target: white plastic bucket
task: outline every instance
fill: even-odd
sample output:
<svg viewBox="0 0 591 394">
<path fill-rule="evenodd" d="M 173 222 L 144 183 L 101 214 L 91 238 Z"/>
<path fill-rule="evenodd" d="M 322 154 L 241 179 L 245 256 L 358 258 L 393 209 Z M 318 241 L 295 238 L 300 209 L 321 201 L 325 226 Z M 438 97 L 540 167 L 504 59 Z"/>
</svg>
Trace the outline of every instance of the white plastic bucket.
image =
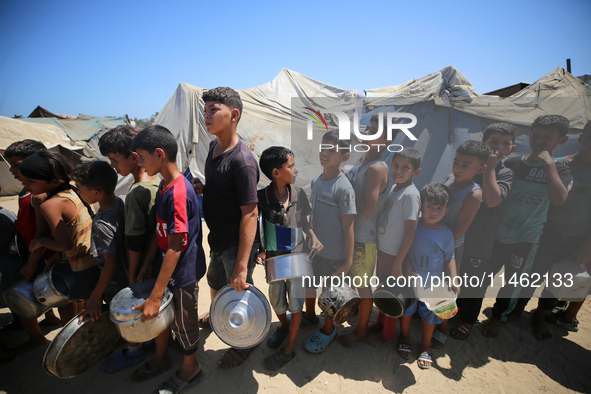
<svg viewBox="0 0 591 394">
<path fill-rule="evenodd" d="M 450 319 L 455 316 L 458 310 L 457 304 L 456 302 L 457 296 L 454 291 L 450 290 L 446 287 L 441 286 L 433 287 L 428 286 L 422 289 L 422 294 L 420 298 L 420 301 L 424 302 L 428 309 L 432 311 L 438 317 L 442 319 Z"/>
</svg>

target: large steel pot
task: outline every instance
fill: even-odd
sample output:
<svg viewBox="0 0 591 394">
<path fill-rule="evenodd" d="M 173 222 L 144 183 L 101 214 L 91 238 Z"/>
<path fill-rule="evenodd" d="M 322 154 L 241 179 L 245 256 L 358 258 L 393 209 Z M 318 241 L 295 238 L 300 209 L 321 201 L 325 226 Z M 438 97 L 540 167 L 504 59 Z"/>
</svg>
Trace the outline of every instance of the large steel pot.
<svg viewBox="0 0 591 394">
<path fill-rule="evenodd" d="M 388 316 L 394 318 L 400 318 L 405 312 L 415 301 L 415 295 L 413 289 L 409 287 L 389 287 L 385 286 L 380 286 L 374 291 L 373 298 L 375 306 L 383 313 Z"/>
<path fill-rule="evenodd" d="M 210 306 L 210 322 L 213 330 L 223 342 L 235 348 L 242 349 L 254 347 L 264 340 L 270 328 L 272 313 L 270 305 L 264 294 L 251 284 L 247 290 L 235 291 L 229 284 L 219 291 Z"/>
<path fill-rule="evenodd" d="M 169 327 L 174 320 L 174 305 L 172 301 L 173 297 L 172 292 L 167 288 L 164 293 L 158 315 L 154 318 L 145 322 L 141 321 L 143 310 L 134 311 L 132 308 L 144 302 L 150 295 L 155 283 L 155 278 L 141 282 L 137 282 L 123 289 L 116 294 L 110 304 L 110 319 L 116 325 L 117 329 L 122 337 L 129 342 L 138 343 L 144 342 L 152 339 L 156 337 Z"/>
<path fill-rule="evenodd" d="M 283 255 L 266 259 L 265 262 L 266 277 L 267 283 L 280 280 L 298 278 L 306 276 L 312 277 L 313 273 L 311 259 L 315 253 L 311 254 L 297 253 Z"/>
<path fill-rule="evenodd" d="M 57 265 L 53 265 L 49 270 L 37 276 L 33 283 L 33 293 L 38 301 L 42 304 L 49 307 L 59 307 L 73 301 L 57 289 L 58 287 L 64 291 L 74 285 L 74 279 L 73 275 L 67 276 L 54 275 L 54 269 Z"/>
<path fill-rule="evenodd" d="M 4 301 L 14 314 L 15 314 L 26 319 L 35 319 L 43 314 L 50 308 L 40 303 L 33 294 L 33 282 L 23 279 L 18 281 L 6 290 L 3 295 Z"/>
<path fill-rule="evenodd" d="M 119 334 L 114 324 L 110 321 L 107 313 L 103 313 L 96 322 L 91 322 L 87 315 L 80 324 L 78 322 L 80 314 L 75 317 L 67 323 L 50 344 L 43 359 L 43 367 L 48 374 L 61 378 L 70 378 L 81 374 L 106 357 L 118 341 Z"/>
<path fill-rule="evenodd" d="M 350 317 L 356 314 L 361 300 L 358 294 L 351 288 L 345 285 L 344 286 L 338 287 L 326 288 L 320 295 L 318 299 L 318 305 L 328 318 L 332 320 L 335 325 L 341 324 L 347 320 Z"/>
</svg>

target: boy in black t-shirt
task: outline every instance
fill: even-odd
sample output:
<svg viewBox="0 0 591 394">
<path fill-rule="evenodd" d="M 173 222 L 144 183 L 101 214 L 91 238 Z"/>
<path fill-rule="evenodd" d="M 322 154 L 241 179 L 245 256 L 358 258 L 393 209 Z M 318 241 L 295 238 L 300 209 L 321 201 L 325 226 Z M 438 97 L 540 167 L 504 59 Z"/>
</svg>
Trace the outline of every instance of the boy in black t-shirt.
<svg viewBox="0 0 591 394">
<path fill-rule="evenodd" d="M 252 277 L 258 245 L 254 243 L 256 232 L 258 212 L 257 186 L 259 178 L 258 164 L 252 153 L 240 139 L 236 131 L 242 111 L 242 102 L 237 92 L 227 87 L 218 87 L 202 94 L 205 105 L 204 118 L 207 131 L 218 138 L 211 142 L 205 166 L 206 186 L 197 181 L 194 185 L 197 194 L 203 193 L 203 215 L 210 232 L 208 238 L 211 250 L 207 277 L 212 299 L 222 287 L 230 283 L 235 291 L 240 291 L 248 288 L 248 283 L 253 284 Z M 230 348 L 219 361 L 221 367 L 230 368 L 240 364 L 247 358 L 251 349 L 238 349 Z M 209 325 L 209 316 L 205 315 L 199 320 L 202 327 Z"/>
</svg>

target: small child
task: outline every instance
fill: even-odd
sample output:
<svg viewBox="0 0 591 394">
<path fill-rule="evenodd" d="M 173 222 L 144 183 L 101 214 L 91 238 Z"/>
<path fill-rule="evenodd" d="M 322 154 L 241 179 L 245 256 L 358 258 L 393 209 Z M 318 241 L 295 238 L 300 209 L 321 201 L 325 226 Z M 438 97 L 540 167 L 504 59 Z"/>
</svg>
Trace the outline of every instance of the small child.
<svg viewBox="0 0 591 394">
<path fill-rule="evenodd" d="M 481 174 L 487 168 L 485 164 L 490 155 L 490 150 L 483 142 L 470 140 L 463 143 L 457 148 L 452 167 L 453 173 L 448 176 L 445 184 L 449 189 L 452 196 L 448 207 L 449 209 L 442 222 L 451 229 L 454 235 L 455 256 L 457 268 L 460 269 L 462 260 L 464 236 L 474 218 L 482 200 L 482 189 L 474 180 L 475 176 Z M 432 348 L 442 348 L 447 338 L 447 320 L 437 327 L 433 335 Z"/>
<path fill-rule="evenodd" d="M 347 150 L 350 146 L 349 140 L 339 140 L 337 132 L 326 132 L 322 138 L 323 147 L 319 154 L 320 163 L 323 168 L 322 174 L 312 181 L 312 225 L 319 240 L 324 246 L 323 250 L 315 256 L 312 263 L 315 278 L 323 278 L 333 276 L 342 277 L 343 274 L 347 274 L 353 263 L 355 202 L 355 193 L 351 184 L 345 175 L 340 170 L 340 165 L 348 159 L 350 155 Z M 336 337 L 336 328 L 331 320 L 326 316 L 323 327 L 306 340 L 303 348 L 312 353 L 321 353 Z M 315 324 L 318 320 L 315 311 L 315 289 L 306 289 L 306 310 L 302 320 L 310 324 Z M 331 149 L 325 147 L 332 144 Z"/>
<path fill-rule="evenodd" d="M 183 360 L 180 370 L 167 381 L 160 385 L 158 389 L 167 392 L 179 392 L 198 383 L 202 368 L 195 356 L 199 342 L 198 307 L 198 281 L 205 273 L 206 266 L 201 237 L 201 224 L 197 197 L 191 184 L 179 171 L 176 163 L 177 147 L 176 139 L 168 129 L 157 124 L 143 129 L 133 140 L 133 147 L 139 156 L 140 162 L 149 176 L 155 176 L 158 172 L 163 177 L 156 200 L 157 242 L 163 254 L 162 266 L 148 300 L 132 309 L 143 310 L 141 321 L 145 321 L 155 318 L 159 312 L 162 297 L 167 286 L 171 288 L 175 309 L 175 318 L 171 328 L 174 336 L 182 348 Z M 168 354 L 168 329 L 155 339 L 156 353 L 154 358 L 134 372 L 132 379 L 139 381 L 146 380 L 169 369 L 172 364 Z"/>
<path fill-rule="evenodd" d="M 483 202 L 465 236 L 463 255 L 464 263 L 459 271 L 462 276 L 470 277 L 474 276 L 481 277 L 492 272 L 490 266 L 490 259 L 497 229 L 499 220 L 498 206 L 507 196 L 512 188 L 515 176 L 514 172 L 503 164 L 502 160 L 512 153 L 515 148 L 516 127 L 507 123 L 493 123 L 486 128 L 483 134 L 483 141 L 489 148 L 491 152 L 486 164 L 486 168 L 484 172 L 475 176 L 474 180 L 482 189 Z M 449 332 L 452 339 L 465 340 L 471 335 L 471 331 L 478 318 L 487 286 L 483 284 L 479 287 L 473 287 L 464 283 L 462 291 L 463 297 L 457 300 L 459 323 Z"/>
<path fill-rule="evenodd" d="M 376 267 L 378 234 L 376 230 L 378 214 L 382 211 L 387 194 L 387 189 L 389 182 L 387 165 L 382 159 L 380 146 L 387 146 L 387 133 L 383 132 L 372 143 L 361 164 L 352 168 L 347 175 L 351 182 L 355 192 L 356 209 L 357 213 L 354 223 L 354 236 L 355 240 L 353 264 L 348 274 L 351 279 L 358 277 L 363 278 L 372 276 Z M 368 325 L 372 310 L 373 304 L 372 290 L 368 283 L 362 282 L 357 291 L 361 299 L 359 306 L 359 316 L 357 325 L 353 331 L 341 336 L 339 340 L 343 345 L 349 347 L 366 338 L 368 334 Z M 371 122 L 365 134 L 375 134 L 373 128 L 375 124 Z"/>
<path fill-rule="evenodd" d="M 161 257 L 157 250 L 157 246 L 151 241 L 155 234 L 156 226 L 155 201 L 160 181 L 159 177 L 147 175 L 145 168 L 139 166 L 139 156 L 133 149 L 132 143 L 134 138 L 140 130 L 127 125 L 120 125 L 101 136 L 99 140 L 100 153 L 109 159 L 112 167 L 123 177 L 132 174 L 134 182 L 125 198 L 124 214 L 125 218 L 125 244 L 128 251 L 128 258 L 124 267 L 130 285 L 143 278 L 155 278 L 161 263 Z M 141 345 L 137 343 L 128 343 L 126 348 L 110 356 L 104 360 L 101 367 L 104 372 L 113 373 L 142 362 L 146 357 Z M 146 245 L 155 245 L 146 249 Z"/>
<path fill-rule="evenodd" d="M 80 323 L 87 314 L 92 321 L 96 321 L 102 314 L 103 299 L 109 303 L 119 290 L 127 286 L 127 279 L 123 270 L 123 263 L 126 259 L 126 251 L 124 243 L 124 202 L 113 193 L 117 184 L 117 174 L 106 161 L 87 161 L 77 166 L 72 173 L 72 177 L 75 181 L 80 197 L 87 203 L 91 205 L 98 203 L 99 208 L 95 216 L 93 217 L 91 251 L 101 271 L 99 279 L 90 297 L 86 303 L 84 313 L 79 317 Z"/>
<path fill-rule="evenodd" d="M 529 137 L 530 154 L 507 159 L 504 164 L 515 172 L 515 183 L 509 195 L 499 207 L 500 220 L 491 258 L 491 264 L 495 273 L 505 266 L 505 286 L 500 289 L 492 310 L 492 316 L 482 333 L 489 337 L 497 337 L 504 321 L 508 319 L 510 312 L 514 318 L 524 310 L 516 307 L 521 287 L 517 284 L 522 274 L 529 274 L 536 252 L 550 203 L 554 206 L 562 205 L 566 201 L 569 189 L 572 183 L 572 176 L 569 168 L 566 164 L 558 162 L 552 157 L 552 150 L 568 140 L 569 120 L 560 115 L 544 115 L 534 119 Z M 512 277 L 518 279 L 509 283 Z"/>
<path fill-rule="evenodd" d="M 421 277 L 423 286 L 428 285 L 433 277 L 441 277 L 445 274 L 452 278 L 457 275 L 454 253 L 454 237 L 452 231 L 441 222 L 444 216 L 449 210 L 448 205 L 451 199 L 451 194 L 446 186 L 442 184 L 433 183 L 424 186 L 420 191 L 422 205 L 421 210 L 422 214 L 417 226 L 413 242 L 407 256 L 411 266 L 405 266 L 405 274 L 413 272 Z M 444 321 L 427 308 L 423 301 L 415 300 L 412 306 L 408 308 L 400 319 L 400 331 L 398 351 L 401 357 L 408 359 L 412 356 L 409 343 L 410 335 L 410 326 L 413 314 L 418 311 L 422 321 L 421 353 L 417 361 L 419 368 L 427 369 L 431 367 L 433 360 L 430 352 L 432 336 L 436 325 Z M 459 295 L 459 288 L 453 287 L 454 292 Z"/>
<path fill-rule="evenodd" d="M 307 234 L 313 250 L 318 251 L 322 250 L 322 246 L 308 223 L 307 217 L 312 212 L 305 192 L 293 185 L 298 172 L 295 166 L 294 155 L 292 151 L 284 147 L 274 146 L 263 151 L 260 158 L 261 171 L 272 181 L 268 187 L 258 191 L 258 204 L 266 234 L 271 233 L 275 236 L 265 238 L 265 250 L 261 250 L 256 259 L 261 261 L 265 259 L 292 253 L 303 253 L 308 251 L 303 236 L 303 232 Z M 288 336 L 288 341 L 285 347 L 265 358 L 265 365 L 272 370 L 278 370 L 295 357 L 294 347 L 301 320 L 305 294 L 302 278 L 269 282 L 269 299 L 281 325 L 267 340 L 268 347 L 278 348 Z M 285 314 L 288 309 L 291 314 L 289 318 Z M 270 239 L 276 240 L 269 244 Z"/>
<path fill-rule="evenodd" d="M 73 300 L 88 299 L 96 285 L 101 272 L 96 261 L 90 252 L 91 244 L 92 217 L 93 213 L 90 207 L 83 202 L 70 184 L 70 174 L 73 168 L 71 164 L 60 154 L 50 150 L 42 150 L 24 159 L 20 167 L 22 175 L 26 178 L 25 183 L 28 190 L 34 195 L 46 194 L 46 199 L 41 204 L 39 208 L 45 222 L 38 221 L 38 225 L 45 227 L 40 229 L 37 237 L 31 242 L 29 249 L 33 253 L 37 250 L 45 248 L 60 252 L 65 252 L 69 264 L 55 264 L 52 275 L 63 278 L 63 282 L 71 285 L 64 288 L 56 288 L 61 293 Z M 64 325 L 77 314 L 77 307 L 74 301 L 60 308 L 60 317 Z"/>
<path fill-rule="evenodd" d="M 417 176 L 421 171 L 420 165 L 421 157 L 418 151 L 412 148 L 407 148 L 393 154 L 390 169 L 392 179 L 395 185 L 390 191 L 378 220 L 378 248 L 376 274 L 381 280 L 385 280 L 388 275 L 395 277 L 401 276 L 404 261 L 413 241 L 421 207 L 420 193 L 413 183 L 413 177 Z M 377 321 L 374 327 L 381 331 L 381 341 L 387 343 L 393 340 L 395 334 L 396 320 L 379 312 Z"/>
</svg>

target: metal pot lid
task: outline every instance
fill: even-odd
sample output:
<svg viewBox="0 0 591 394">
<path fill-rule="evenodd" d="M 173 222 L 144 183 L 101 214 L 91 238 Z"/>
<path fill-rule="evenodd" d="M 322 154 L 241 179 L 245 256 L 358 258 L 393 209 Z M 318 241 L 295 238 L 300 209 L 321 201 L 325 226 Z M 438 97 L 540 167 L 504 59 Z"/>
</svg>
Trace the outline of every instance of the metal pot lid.
<svg viewBox="0 0 591 394">
<path fill-rule="evenodd" d="M 260 243 L 263 249 L 266 248 L 266 243 L 264 227 L 264 218 L 262 212 L 259 213 L 259 218 L 258 223 L 259 231 Z"/>
<path fill-rule="evenodd" d="M 35 319 L 44 313 L 50 308 L 40 303 L 35 297 L 33 293 L 33 282 L 23 279 L 18 281 L 4 291 L 3 295 L 4 301 L 9 308 L 16 314 L 27 319 Z"/>
<path fill-rule="evenodd" d="M 119 339 L 119 334 L 115 326 L 110 320 L 105 310 L 97 321 L 91 322 L 87 315 L 79 325 L 78 321 L 80 314 L 68 322 L 50 344 L 43 359 L 43 367 L 48 374 L 61 378 L 71 378 L 84 372 L 107 356 Z"/>
<path fill-rule="evenodd" d="M 234 291 L 231 286 L 227 285 L 219 291 L 210 306 L 210 322 L 213 330 L 220 339 L 228 345 L 238 349 L 252 348 L 262 342 L 268 333 L 270 328 L 272 313 L 270 305 L 264 294 L 252 285 L 248 289 L 241 291 Z"/>
<path fill-rule="evenodd" d="M 113 298 L 110 304 L 110 313 L 113 319 L 117 321 L 128 321 L 140 319 L 143 312 L 142 310 L 133 311 L 132 308 L 144 302 L 150 296 L 156 281 L 155 279 L 150 279 L 142 282 L 137 282 L 119 291 Z M 173 300 L 172 292 L 166 287 L 160 306 L 159 313 Z"/>
</svg>

